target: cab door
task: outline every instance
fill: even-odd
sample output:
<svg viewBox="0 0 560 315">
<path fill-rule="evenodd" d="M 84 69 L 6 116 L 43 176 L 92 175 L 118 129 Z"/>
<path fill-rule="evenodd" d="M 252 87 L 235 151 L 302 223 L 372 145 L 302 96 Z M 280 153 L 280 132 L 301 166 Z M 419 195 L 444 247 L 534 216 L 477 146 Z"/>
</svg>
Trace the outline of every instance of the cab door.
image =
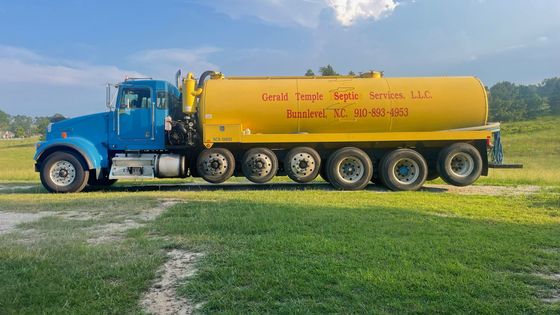
<svg viewBox="0 0 560 315">
<path fill-rule="evenodd" d="M 151 88 L 138 86 L 124 86 L 121 90 L 121 94 L 119 98 L 119 104 L 117 104 L 117 115 L 116 119 L 117 127 L 117 137 L 122 141 L 133 141 L 136 145 L 139 142 L 148 144 L 155 140 L 155 132 L 154 127 L 155 112 L 153 96 L 153 92 Z"/>
</svg>

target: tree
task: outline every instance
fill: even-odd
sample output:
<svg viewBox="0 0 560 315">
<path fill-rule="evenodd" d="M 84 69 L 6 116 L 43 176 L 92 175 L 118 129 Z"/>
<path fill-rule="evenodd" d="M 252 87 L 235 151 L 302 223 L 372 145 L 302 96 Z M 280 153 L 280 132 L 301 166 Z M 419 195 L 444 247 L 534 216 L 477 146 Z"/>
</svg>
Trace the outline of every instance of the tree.
<svg viewBox="0 0 560 315">
<path fill-rule="evenodd" d="M 330 64 L 326 65 L 328 66 L 320 67 L 319 72 L 320 72 L 322 76 L 337 76 L 339 75 L 333 68 Z"/>
<path fill-rule="evenodd" d="M 33 120 L 31 117 L 23 115 L 17 115 L 12 117 L 12 119 L 10 123 L 10 131 L 14 133 L 18 137 L 20 137 L 31 136 L 33 131 Z"/>
<path fill-rule="evenodd" d="M 19 126 L 13 131 L 14 133 L 16 138 L 24 138 L 27 134 L 26 135 L 26 131 L 23 126 Z"/>
<path fill-rule="evenodd" d="M 348 76 L 356 76 L 356 75 L 353 71 L 349 71 Z"/>
<path fill-rule="evenodd" d="M 46 130 L 49 124 L 52 123 L 58 122 L 67 119 L 61 114 L 58 113 L 50 117 L 36 117 L 35 120 L 35 134 L 37 134 L 41 135 L 41 139 L 44 139 L 46 135 Z"/>
<path fill-rule="evenodd" d="M 61 121 L 66 119 L 66 117 L 59 113 L 58 113 L 54 114 L 54 115 L 50 117 L 50 121 L 53 123 Z"/>
<path fill-rule="evenodd" d="M 4 131 L 8 130 L 10 122 L 10 116 L 6 113 L 0 110 L 0 132 L 4 132 Z"/>
<path fill-rule="evenodd" d="M 545 84 L 537 85 L 517 85 L 510 82 L 500 82 L 490 88 L 489 95 L 490 119 L 500 121 L 511 121 L 529 119 L 533 119 L 537 117 L 545 115 L 549 113 L 549 105 L 550 99 L 544 96 L 543 90 Z M 550 88 L 551 92 L 555 89 Z"/>
<path fill-rule="evenodd" d="M 550 112 L 557 115 L 560 114 L 560 78 L 556 77 L 556 78 L 545 79 L 539 86 L 538 90 L 540 96 L 546 98 L 548 102 L 550 108 Z"/>
<path fill-rule="evenodd" d="M 35 129 L 36 127 L 35 133 L 40 135 L 40 139 L 44 141 L 46 134 L 46 130 L 48 126 L 51 122 L 49 117 L 36 117 L 35 120 Z"/>
<path fill-rule="evenodd" d="M 308 69 L 305 74 L 305 76 L 315 76 L 315 73 L 312 71 L 314 70 Z"/>
</svg>

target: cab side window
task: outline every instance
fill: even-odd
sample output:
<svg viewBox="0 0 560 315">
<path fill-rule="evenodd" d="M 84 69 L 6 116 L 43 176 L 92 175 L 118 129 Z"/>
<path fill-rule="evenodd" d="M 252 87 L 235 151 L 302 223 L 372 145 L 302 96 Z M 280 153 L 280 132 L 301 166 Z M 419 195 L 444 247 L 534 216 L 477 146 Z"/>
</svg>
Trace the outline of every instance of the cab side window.
<svg viewBox="0 0 560 315">
<path fill-rule="evenodd" d="M 168 93 L 165 91 L 160 91 L 158 92 L 157 93 L 157 97 L 156 104 L 157 108 L 164 109 L 168 107 L 169 98 L 168 97 Z"/>
<path fill-rule="evenodd" d="M 150 89 L 146 88 L 124 88 L 123 91 L 120 103 L 120 109 L 136 109 L 149 108 L 151 104 L 151 96 Z"/>
</svg>

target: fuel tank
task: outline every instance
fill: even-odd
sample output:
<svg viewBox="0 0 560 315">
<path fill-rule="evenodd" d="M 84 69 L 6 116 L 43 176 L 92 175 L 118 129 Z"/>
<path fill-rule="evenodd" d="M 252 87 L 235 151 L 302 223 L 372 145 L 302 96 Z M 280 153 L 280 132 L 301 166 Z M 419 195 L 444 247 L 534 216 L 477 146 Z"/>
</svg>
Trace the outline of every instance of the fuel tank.
<svg viewBox="0 0 560 315">
<path fill-rule="evenodd" d="M 480 80 L 474 77 L 363 78 L 350 77 L 232 77 L 208 80 L 205 84 L 204 91 L 199 104 L 199 116 L 203 125 L 239 125 L 244 134 L 346 133 L 438 131 L 479 126 L 485 125 L 487 121 L 488 103 L 485 89 Z"/>
</svg>

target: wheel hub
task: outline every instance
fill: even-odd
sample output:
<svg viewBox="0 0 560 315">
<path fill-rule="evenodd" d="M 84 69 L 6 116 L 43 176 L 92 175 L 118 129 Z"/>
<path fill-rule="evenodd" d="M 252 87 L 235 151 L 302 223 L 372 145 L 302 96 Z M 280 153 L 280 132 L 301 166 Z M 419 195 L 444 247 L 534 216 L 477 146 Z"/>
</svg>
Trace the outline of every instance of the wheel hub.
<svg viewBox="0 0 560 315">
<path fill-rule="evenodd" d="M 402 158 L 395 163 L 394 170 L 394 175 L 397 181 L 403 184 L 410 184 L 415 182 L 418 178 L 420 174 L 420 170 L 419 166 L 417 162 L 409 158 Z"/>
<path fill-rule="evenodd" d="M 73 164 L 65 160 L 60 160 L 52 165 L 49 172 L 51 181 L 55 184 L 59 186 L 67 186 L 74 182 L 76 175 L 76 169 Z"/>
<path fill-rule="evenodd" d="M 220 175 L 224 173 L 227 169 L 228 165 L 226 158 L 226 157 L 221 154 L 210 154 L 204 163 L 205 163 L 206 167 L 204 168 L 205 172 L 209 175 Z"/>
<path fill-rule="evenodd" d="M 344 181 L 352 183 L 356 182 L 362 179 L 365 173 L 365 169 L 364 165 L 361 160 L 353 157 L 347 157 L 341 161 L 338 168 L 340 176 Z"/>
<path fill-rule="evenodd" d="M 247 163 L 251 170 L 251 173 L 255 175 L 261 176 L 265 176 L 269 174 L 272 170 L 272 165 L 271 161 L 269 157 L 263 154 L 258 154 L 251 156 Z"/>
<path fill-rule="evenodd" d="M 473 172 L 474 168 L 474 162 L 473 158 L 469 154 L 462 153 L 458 153 L 451 158 L 451 164 L 450 162 L 451 171 L 457 176 L 463 177 L 469 175 Z"/>
<path fill-rule="evenodd" d="M 399 168 L 399 172 L 401 176 L 407 176 L 409 174 L 410 170 L 408 167 L 404 166 Z"/>
<path fill-rule="evenodd" d="M 293 172 L 294 173 L 301 176 L 305 176 L 311 173 L 315 170 L 315 166 L 316 162 L 314 158 L 310 155 L 306 153 L 301 153 L 293 157 L 290 164 Z"/>
<path fill-rule="evenodd" d="M 264 169 L 266 166 L 266 162 L 261 159 L 258 159 L 255 163 L 255 167 L 260 170 Z"/>
</svg>

